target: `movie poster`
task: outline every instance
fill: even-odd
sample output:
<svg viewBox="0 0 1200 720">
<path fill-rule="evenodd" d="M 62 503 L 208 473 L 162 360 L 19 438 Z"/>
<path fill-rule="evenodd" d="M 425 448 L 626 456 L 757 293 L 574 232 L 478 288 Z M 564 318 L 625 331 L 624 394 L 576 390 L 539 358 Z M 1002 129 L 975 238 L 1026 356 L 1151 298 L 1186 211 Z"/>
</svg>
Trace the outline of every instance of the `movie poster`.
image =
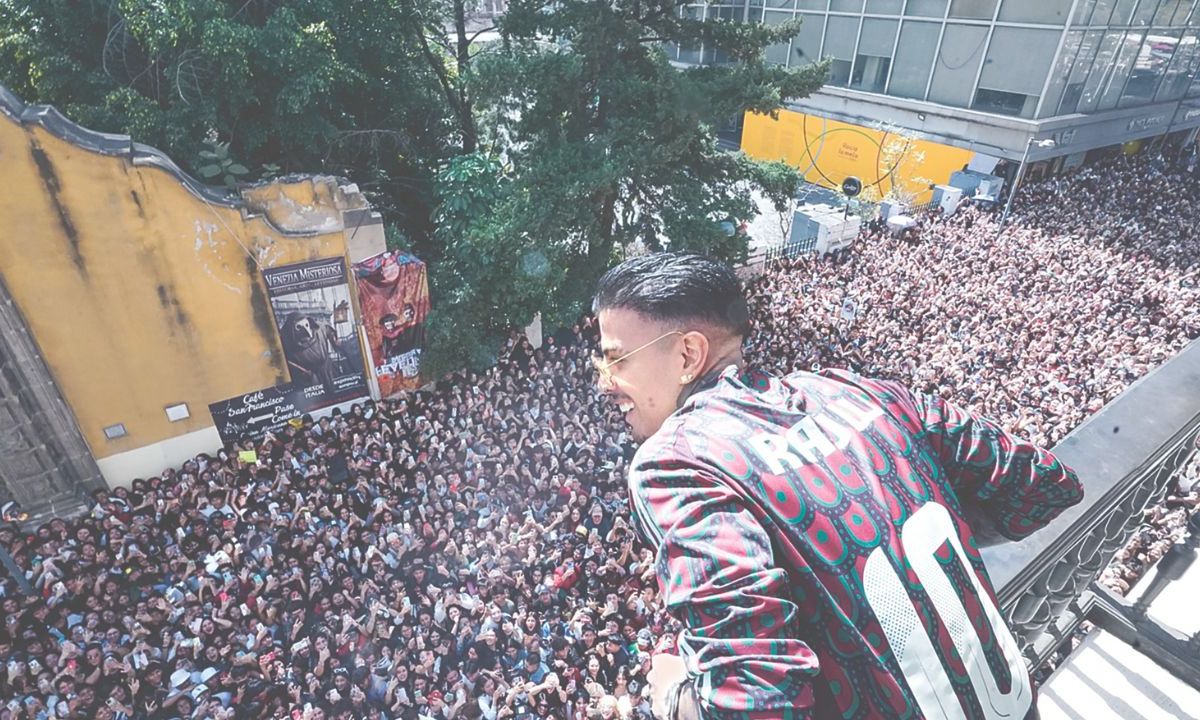
<svg viewBox="0 0 1200 720">
<path fill-rule="evenodd" d="M 368 395 L 363 360 L 356 330 L 345 264 L 340 256 L 263 270 L 268 293 L 293 386 L 319 408 Z"/>
<path fill-rule="evenodd" d="M 355 264 L 359 301 L 381 395 L 385 397 L 420 386 L 420 360 L 425 341 L 424 322 L 430 307 L 428 284 L 425 264 L 413 256 L 401 253 L 385 252 Z"/>
</svg>

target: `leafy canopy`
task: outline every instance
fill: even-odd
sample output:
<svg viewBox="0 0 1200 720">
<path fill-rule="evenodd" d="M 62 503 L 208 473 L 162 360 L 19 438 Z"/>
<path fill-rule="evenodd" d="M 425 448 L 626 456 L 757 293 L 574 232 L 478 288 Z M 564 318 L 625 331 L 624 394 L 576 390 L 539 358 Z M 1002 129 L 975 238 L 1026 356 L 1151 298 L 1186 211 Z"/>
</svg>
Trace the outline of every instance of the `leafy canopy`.
<svg viewBox="0 0 1200 720">
<path fill-rule="evenodd" d="M 762 163 L 718 148 L 715 130 L 749 109 L 769 113 L 819 87 L 826 71 L 824 63 L 793 71 L 765 62 L 765 47 L 791 38 L 799 24 L 772 26 L 722 21 L 704 22 L 682 16 L 682 3 L 666 1 L 514 0 L 499 25 L 500 40 L 477 53 L 464 76 L 475 104 L 482 164 L 450 164 L 447 172 L 486 166 L 489 170 L 439 183 L 439 220 L 435 225 L 445 253 L 435 283 L 442 305 L 434 311 L 435 334 L 493 347 L 505 329 L 529 322 L 540 309 L 550 327 L 569 322 L 583 309 L 599 274 L 634 248 L 692 250 L 736 261 L 746 256 L 746 237 L 731 230 L 757 212 L 749 192 L 756 187 L 781 206 L 794 195 L 799 179 L 794 170 L 780 163 Z M 721 50 L 731 63 L 679 70 L 669 62 L 663 47 L 703 45 Z M 445 303 L 453 283 L 471 287 L 471 315 Z M 464 182 L 490 188 L 472 195 L 478 204 L 461 204 L 457 189 Z M 463 349 L 445 346 L 459 360 Z M 435 343 L 434 361 L 444 357 Z"/>
<path fill-rule="evenodd" d="M 736 262 L 746 254 L 746 237 L 732 230 L 756 213 L 750 190 L 759 189 L 782 206 L 794 194 L 799 175 L 780 163 L 760 163 L 719 149 L 715 131 L 748 110 L 770 113 L 820 87 L 824 64 L 789 70 L 765 62 L 764 49 L 794 36 L 799 26 L 695 20 L 675 0 L 513 0 L 494 29 L 473 19 L 473 0 L 7 0 L 0 2 L 0 81 L 28 101 L 52 103 L 79 123 L 160 147 L 196 175 L 229 185 L 295 171 L 340 174 L 359 184 L 414 251 L 429 262 L 433 294 L 427 362 L 435 371 L 489 362 L 506 333 L 542 312 L 549 328 L 575 319 L 601 272 L 628 253 L 663 248 L 694 250 Z M 708 67 L 674 68 L 663 48 L 702 47 L 726 62 Z"/>
</svg>

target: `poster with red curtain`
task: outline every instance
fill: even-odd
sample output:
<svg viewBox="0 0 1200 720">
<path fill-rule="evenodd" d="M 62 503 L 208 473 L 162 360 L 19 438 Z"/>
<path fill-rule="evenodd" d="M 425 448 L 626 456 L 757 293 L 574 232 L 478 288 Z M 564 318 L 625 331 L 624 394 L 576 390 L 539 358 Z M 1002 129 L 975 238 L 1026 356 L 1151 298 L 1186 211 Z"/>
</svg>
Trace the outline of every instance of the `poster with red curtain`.
<svg viewBox="0 0 1200 720">
<path fill-rule="evenodd" d="M 357 281 L 360 306 L 381 395 L 385 397 L 420 386 L 420 360 L 425 340 L 424 323 L 430 307 L 429 289 L 425 263 L 411 255 L 389 251 L 354 264 L 354 270 Z"/>
</svg>

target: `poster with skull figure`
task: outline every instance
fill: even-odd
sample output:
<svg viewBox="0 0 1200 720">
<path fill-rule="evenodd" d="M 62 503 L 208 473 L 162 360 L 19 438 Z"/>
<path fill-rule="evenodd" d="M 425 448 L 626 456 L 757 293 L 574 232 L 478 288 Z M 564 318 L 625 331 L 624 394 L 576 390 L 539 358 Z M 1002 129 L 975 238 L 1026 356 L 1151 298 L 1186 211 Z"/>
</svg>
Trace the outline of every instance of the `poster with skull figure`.
<svg viewBox="0 0 1200 720">
<path fill-rule="evenodd" d="M 327 258 L 263 270 L 263 274 L 292 384 L 305 389 L 305 394 L 315 399 L 314 407 L 322 407 L 364 396 L 368 393 L 362 356 L 353 313 L 345 263 L 342 258 Z"/>
<path fill-rule="evenodd" d="M 374 368 L 382 397 L 388 397 L 398 392 L 421 386 L 420 363 L 425 342 L 424 322 L 430 308 L 429 290 L 425 264 L 412 255 L 390 251 L 366 259 L 353 265 L 368 345 L 375 364 Z"/>
</svg>

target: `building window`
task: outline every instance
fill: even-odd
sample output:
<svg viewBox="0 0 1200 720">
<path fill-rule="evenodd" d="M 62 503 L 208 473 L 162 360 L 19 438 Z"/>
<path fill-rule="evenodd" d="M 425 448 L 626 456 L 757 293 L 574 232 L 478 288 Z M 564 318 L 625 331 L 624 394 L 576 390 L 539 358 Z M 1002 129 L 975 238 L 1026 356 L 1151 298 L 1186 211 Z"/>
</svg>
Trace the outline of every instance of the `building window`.
<svg viewBox="0 0 1200 720">
<path fill-rule="evenodd" d="M 108 440 L 115 440 L 128 435 L 127 431 L 123 423 L 118 423 L 103 428 L 104 434 Z"/>
<path fill-rule="evenodd" d="M 1133 26 L 1144 27 L 1151 25 L 1154 21 L 1155 14 L 1159 4 L 1158 0 L 1140 0 L 1140 1 L 1134 13 L 1131 23 Z M 1171 12 L 1169 10 L 1166 15 L 1170 16 Z"/>
<path fill-rule="evenodd" d="M 988 20 L 992 19 L 996 9 L 997 0 L 951 0 L 949 16 L 954 18 Z"/>
<path fill-rule="evenodd" d="M 903 4 L 902 0 L 866 0 L 866 11 L 868 14 L 891 15 L 900 15 Z"/>
<path fill-rule="evenodd" d="M 1121 29 L 1105 33 L 1094 58 L 1076 108 L 1077 112 L 1091 112 L 1095 109 L 1100 97 L 1104 82 L 1107 77 L 1115 59 L 1119 45 L 1125 34 Z"/>
<path fill-rule="evenodd" d="M 1062 33 L 1058 29 L 1016 28 L 999 26 L 994 29 L 979 78 L 978 89 L 972 107 L 990 112 L 1031 117 L 1036 110 L 1036 99 L 1041 96 Z M 985 87 L 988 91 L 999 92 L 1016 97 L 1002 98 L 982 91 Z M 1035 98 L 1032 108 L 1018 98 L 1031 97 Z M 1011 110 L 1014 105 L 1019 105 L 1018 111 Z"/>
<path fill-rule="evenodd" d="M 929 17 L 940 19 L 944 17 L 948 0 L 908 0 L 904 9 L 904 15 L 909 16 Z"/>
<path fill-rule="evenodd" d="M 1183 26 L 1191 10 L 1192 0 L 1163 0 L 1154 21 L 1154 25 L 1171 26 Z"/>
<path fill-rule="evenodd" d="M 1002 0 L 998 17 L 1001 22 L 1012 22 L 1046 24 L 1061 26 L 1065 24 L 1072 5 L 1071 0 Z"/>
<path fill-rule="evenodd" d="M 1114 9 L 1109 19 L 1109 26 L 1124 26 L 1129 25 L 1138 0 L 1116 0 Z"/>
<path fill-rule="evenodd" d="M 1023 117 L 1032 117 L 1037 103 L 1037 96 L 1025 95 L 1011 92 L 979 88 L 972 109 L 984 112 L 1005 115 Z"/>
<path fill-rule="evenodd" d="M 1063 47 L 1050 74 L 1050 80 L 1043 100 L 1042 117 L 1052 116 L 1056 113 L 1068 82 L 1072 74 L 1073 65 L 1078 54 L 1084 33 L 1082 30 L 1072 30 L 1067 32 L 1063 43 Z"/>
<path fill-rule="evenodd" d="M 1144 34 L 1138 31 L 1131 31 L 1125 34 L 1119 45 L 1116 58 L 1096 108 L 1103 110 L 1115 108 L 1120 100 L 1125 84 L 1131 73 L 1143 44 Z"/>
<path fill-rule="evenodd" d="M 186 403 L 180 403 L 172 405 L 166 406 L 165 411 L 167 417 L 170 422 L 176 422 L 184 420 L 190 417 L 190 413 Z"/>
<path fill-rule="evenodd" d="M 1124 107 L 1148 104 L 1153 102 L 1154 97 L 1179 44 L 1180 31 L 1156 30 L 1147 35 L 1136 59 L 1119 104 Z"/>
<path fill-rule="evenodd" d="M 802 13 L 798 16 L 803 20 L 799 33 L 793 38 L 791 46 L 791 67 L 798 67 L 819 61 L 821 56 L 821 45 L 824 28 L 825 16 L 806 13 Z"/>
<path fill-rule="evenodd" d="M 1082 96 L 1084 84 L 1088 77 L 1095 55 L 1103 34 L 1101 30 L 1088 30 L 1084 34 L 1070 71 L 1063 93 L 1062 99 L 1057 109 L 1057 114 L 1069 114 L 1075 112 L 1078 102 Z"/>
<path fill-rule="evenodd" d="M 886 86 L 888 73 L 891 62 L 889 58 L 858 54 L 855 61 L 850 83 L 851 88 L 862 90 L 869 92 L 882 93 Z"/>
<path fill-rule="evenodd" d="M 1076 5 L 1075 14 L 1071 21 L 1072 25 L 1087 25 L 1090 17 L 1095 6 L 1097 0 L 1080 0 Z"/>
<path fill-rule="evenodd" d="M 850 61 L 836 59 L 832 59 L 830 64 L 829 75 L 827 82 L 828 85 L 838 87 L 848 87 L 851 75 L 852 65 Z"/>
<path fill-rule="evenodd" d="M 938 42 L 940 27 L 938 23 L 906 21 L 902 26 L 895 54 L 895 61 L 888 93 L 900 97 L 918 99 L 924 99 L 926 87 L 929 79 Z"/>
<path fill-rule="evenodd" d="M 970 107 L 973 96 L 975 81 L 987 45 L 988 29 L 984 26 L 974 25 L 948 24 L 945 28 L 940 48 L 934 64 L 934 73 L 928 100 L 955 107 Z"/>
<path fill-rule="evenodd" d="M 1200 56 L 1200 39 L 1196 30 L 1187 30 L 1183 36 L 1166 72 L 1165 77 L 1159 88 L 1156 100 L 1161 101 L 1177 100 L 1183 97 L 1192 78 L 1196 61 Z"/>
<path fill-rule="evenodd" d="M 897 20 L 866 18 L 863 22 L 858 42 L 857 52 L 850 84 L 852 88 L 879 93 L 885 92 L 899 24 Z"/>
<path fill-rule="evenodd" d="M 788 55 L 790 51 L 790 43 L 785 42 L 769 46 L 766 51 L 766 59 L 769 63 L 787 66 L 788 62 Z M 795 15 L 791 12 L 784 12 L 769 10 L 765 10 L 764 23 L 772 26 L 779 25 L 794 19 Z"/>
<path fill-rule="evenodd" d="M 1096 0 L 1093 11 L 1088 21 L 1090 26 L 1106 26 L 1114 8 L 1116 0 Z"/>
<path fill-rule="evenodd" d="M 849 85 L 859 27 L 859 17 L 828 16 L 824 46 L 821 54 L 832 59 L 828 84 L 844 88 Z"/>
</svg>

